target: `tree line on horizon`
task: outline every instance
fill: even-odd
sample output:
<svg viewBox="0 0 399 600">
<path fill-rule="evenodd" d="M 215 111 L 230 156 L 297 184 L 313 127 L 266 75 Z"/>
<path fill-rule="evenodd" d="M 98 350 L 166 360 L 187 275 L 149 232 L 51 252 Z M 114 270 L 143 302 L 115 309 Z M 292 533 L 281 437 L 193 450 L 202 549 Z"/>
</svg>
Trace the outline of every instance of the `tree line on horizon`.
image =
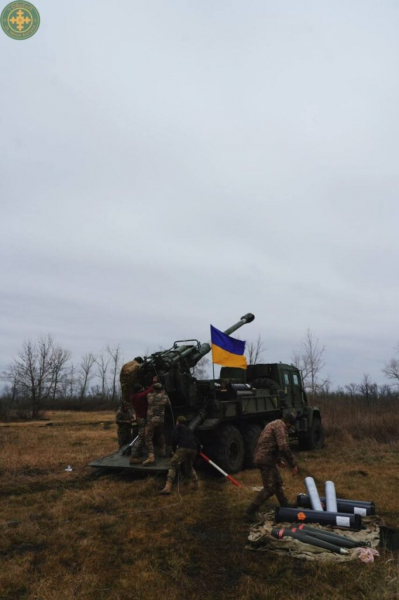
<svg viewBox="0 0 399 600">
<path fill-rule="evenodd" d="M 119 374 L 123 361 L 119 345 L 112 347 L 108 344 L 98 355 L 90 352 L 82 356 L 79 364 L 73 364 L 71 352 L 57 344 L 51 335 L 39 337 L 36 341 L 25 341 L 11 364 L 0 374 L 0 378 L 5 384 L 0 397 L 0 418 L 4 418 L 12 411 L 28 412 L 31 418 L 37 418 L 44 409 L 68 408 L 77 410 L 81 409 L 114 408 L 120 401 Z M 370 374 L 365 373 L 360 383 L 350 383 L 333 390 L 330 379 L 322 376 L 322 371 L 326 365 L 324 358 L 326 347 L 322 346 L 314 333 L 308 329 L 298 348 L 293 352 L 292 362 L 301 372 L 305 388 L 311 400 L 339 397 L 351 399 L 362 399 L 368 403 L 381 399 L 399 398 L 399 359 L 391 358 L 385 365 L 381 372 L 393 383 L 380 385 L 372 381 Z M 247 343 L 246 352 L 248 364 L 255 364 L 263 361 L 265 346 L 260 335 L 256 341 Z M 210 360 L 205 356 L 192 370 L 192 374 L 200 379 L 210 377 Z M 399 346 L 395 349 L 399 352 Z"/>
</svg>

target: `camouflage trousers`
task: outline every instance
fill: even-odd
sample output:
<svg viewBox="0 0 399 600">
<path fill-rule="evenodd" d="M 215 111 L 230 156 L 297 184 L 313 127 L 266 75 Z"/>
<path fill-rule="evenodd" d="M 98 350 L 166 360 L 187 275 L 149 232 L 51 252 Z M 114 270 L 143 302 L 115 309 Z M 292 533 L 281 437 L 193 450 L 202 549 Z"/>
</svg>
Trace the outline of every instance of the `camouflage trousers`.
<svg viewBox="0 0 399 600">
<path fill-rule="evenodd" d="M 132 440 L 131 426 L 129 425 L 118 425 L 118 431 L 117 431 L 119 447 L 121 447 L 125 445 L 130 443 Z"/>
<path fill-rule="evenodd" d="M 164 434 L 164 422 L 157 418 L 155 418 L 146 423 L 145 430 L 145 443 L 148 454 L 154 454 L 154 436 L 162 454 L 166 451 L 166 442 Z"/>
<path fill-rule="evenodd" d="M 133 446 L 131 454 L 132 457 L 141 457 L 143 454 L 143 450 L 145 442 L 145 433 L 146 419 L 136 418 L 138 429 L 138 433 L 137 438 Z"/>
<path fill-rule="evenodd" d="M 193 466 L 194 461 L 197 454 L 197 450 L 186 448 L 178 448 L 172 458 L 170 462 L 171 465 L 168 471 L 167 477 L 167 481 L 174 482 L 179 466 L 183 466 L 185 473 L 190 479 L 196 482 L 198 478 Z"/>
<path fill-rule="evenodd" d="M 257 467 L 260 471 L 262 477 L 263 489 L 259 492 L 255 498 L 254 503 L 259 507 L 269 498 L 275 494 L 280 504 L 282 505 L 287 503 L 287 499 L 284 492 L 284 486 L 282 477 L 276 463 L 274 462 L 264 464 L 258 464 Z"/>
</svg>

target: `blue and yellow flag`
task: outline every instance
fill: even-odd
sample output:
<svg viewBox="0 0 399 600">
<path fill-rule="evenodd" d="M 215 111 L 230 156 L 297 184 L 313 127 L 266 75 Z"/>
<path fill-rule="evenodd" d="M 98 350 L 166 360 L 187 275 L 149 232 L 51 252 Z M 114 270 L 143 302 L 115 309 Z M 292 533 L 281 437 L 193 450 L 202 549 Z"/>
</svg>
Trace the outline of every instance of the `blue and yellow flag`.
<svg viewBox="0 0 399 600">
<path fill-rule="evenodd" d="M 233 367 L 247 369 L 247 364 L 244 354 L 245 348 L 245 342 L 228 336 L 211 325 L 211 337 L 212 357 L 213 363 L 228 367 Z"/>
</svg>

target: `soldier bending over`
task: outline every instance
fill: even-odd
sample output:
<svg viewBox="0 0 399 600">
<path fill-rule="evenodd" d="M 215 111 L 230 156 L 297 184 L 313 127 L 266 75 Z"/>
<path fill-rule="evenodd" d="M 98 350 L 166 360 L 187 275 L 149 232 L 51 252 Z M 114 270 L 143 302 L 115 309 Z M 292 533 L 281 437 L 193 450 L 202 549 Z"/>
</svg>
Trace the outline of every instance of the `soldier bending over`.
<svg viewBox="0 0 399 600">
<path fill-rule="evenodd" d="M 285 495 L 283 481 L 277 465 L 285 467 L 285 462 L 281 460 L 280 455 L 284 456 L 292 470 L 293 477 L 298 473 L 298 468 L 296 462 L 289 446 L 288 437 L 288 431 L 296 423 L 296 417 L 290 413 L 286 413 L 283 418 L 273 421 L 266 426 L 260 435 L 255 450 L 254 457 L 254 461 L 262 476 L 263 488 L 257 495 L 254 500 L 247 508 L 246 514 L 249 519 L 253 517 L 263 503 L 275 494 L 281 506 L 290 506 Z"/>
<path fill-rule="evenodd" d="M 183 464 L 189 477 L 194 482 L 194 488 L 198 490 L 198 478 L 193 466 L 194 461 L 200 446 L 192 431 L 186 426 L 186 418 L 183 416 L 179 416 L 176 422 L 176 426 L 172 434 L 172 447 L 174 454 L 171 460 L 171 466 L 168 471 L 166 482 L 164 489 L 160 491 L 160 494 L 170 494 L 179 466 Z"/>
<path fill-rule="evenodd" d="M 123 401 L 128 402 L 130 401 L 133 390 L 134 385 L 138 382 L 138 378 L 140 369 L 144 361 L 142 357 L 136 357 L 134 360 L 124 364 L 121 369 L 120 374 L 120 383 Z"/>
</svg>

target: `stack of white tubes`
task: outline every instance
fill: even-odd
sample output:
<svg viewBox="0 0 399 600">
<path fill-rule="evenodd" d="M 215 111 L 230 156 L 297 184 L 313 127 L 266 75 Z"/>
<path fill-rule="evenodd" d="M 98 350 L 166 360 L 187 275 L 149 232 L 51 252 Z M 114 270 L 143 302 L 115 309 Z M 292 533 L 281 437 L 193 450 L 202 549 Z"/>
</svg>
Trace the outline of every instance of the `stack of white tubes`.
<svg viewBox="0 0 399 600">
<path fill-rule="evenodd" d="M 314 479 L 311 477 L 305 477 L 305 483 L 310 500 L 311 504 L 313 510 L 323 511 L 324 508 L 321 502 L 317 488 Z M 335 486 L 332 481 L 325 481 L 326 512 L 338 512 L 337 506 L 337 502 Z"/>
</svg>

